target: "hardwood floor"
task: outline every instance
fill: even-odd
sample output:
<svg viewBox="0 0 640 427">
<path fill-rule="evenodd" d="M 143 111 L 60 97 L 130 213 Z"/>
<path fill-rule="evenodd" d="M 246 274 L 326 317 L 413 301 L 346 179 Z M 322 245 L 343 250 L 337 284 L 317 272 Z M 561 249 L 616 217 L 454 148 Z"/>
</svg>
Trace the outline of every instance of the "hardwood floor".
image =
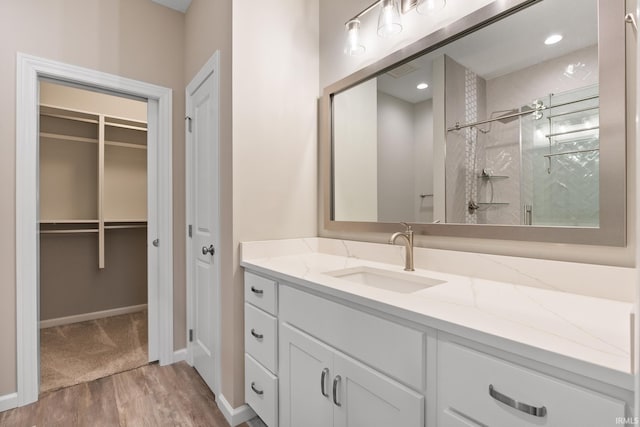
<svg viewBox="0 0 640 427">
<path fill-rule="evenodd" d="M 0 427 L 137 427 L 178 426 L 227 427 L 228 424 L 217 407 L 214 396 L 194 369 L 184 362 L 162 367 L 156 364 L 147 365 L 136 369 L 41 395 L 39 401 L 34 404 L 0 413 Z M 248 427 L 246 423 L 241 427 Z"/>
</svg>

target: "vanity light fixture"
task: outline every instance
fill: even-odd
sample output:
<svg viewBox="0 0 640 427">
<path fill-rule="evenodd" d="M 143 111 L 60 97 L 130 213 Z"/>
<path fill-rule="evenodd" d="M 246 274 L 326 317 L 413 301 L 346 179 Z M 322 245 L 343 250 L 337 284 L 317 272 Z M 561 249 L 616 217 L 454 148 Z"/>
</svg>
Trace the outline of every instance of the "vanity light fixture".
<svg viewBox="0 0 640 427">
<path fill-rule="evenodd" d="M 426 83 L 424 82 L 417 84 L 417 89 L 422 90 L 426 89 L 430 86 Z"/>
<path fill-rule="evenodd" d="M 559 42 L 563 39 L 563 36 L 560 34 L 552 34 L 545 39 L 544 44 L 547 45 L 551 45 L 555 44 Z"/>
<path fill-rule="evenodd" d="M 442 9 L 446 6 L 446 0 L 418 0 L 417 2 L 416 9 L 417 13 L 425 15 L 429 15 L 434 13 Z"/>
<path fill-rule="evenodd" d="M 402 32 L 402 27 L 399 8 L 398 4 L 396 0 L 380 0 L 381 8 L 378 20 L 378 35 L 382 37 L 387 37 Z"/>
<path fill-rule="evenodd" d="M 355 56 L 363 54 L 366 50 L 364 46 L 360 43 L 359 34 L 360 22 L 357 18 L 353 19 L 346 23 L 347 38 L 347 42 L 345 48 L 345 53 L 351 56 Z"/>
<path fill-rule="evenodd" d="M 347 37 L 345 53 L 351 56 L 360 55 L 366 51 L 365 45 L 360 44 L 360 18 L 378 6 L 380 6 L 380 10 L 378 18 L 378 35 L 382 37 L 387 37 L 402 32 L 401 14 L 407 13 L 414 8 L 420 8 L 419 12 L 425 14 L 433 13 L 445 7 L 447 0 L 377 0 L 345 23 Z"/>
</svg>

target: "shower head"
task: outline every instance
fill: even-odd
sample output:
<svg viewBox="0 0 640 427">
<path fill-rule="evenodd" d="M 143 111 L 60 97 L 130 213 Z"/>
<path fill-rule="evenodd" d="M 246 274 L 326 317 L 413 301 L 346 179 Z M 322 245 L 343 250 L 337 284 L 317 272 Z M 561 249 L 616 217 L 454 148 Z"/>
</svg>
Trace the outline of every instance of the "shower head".
<svg viewBox="0 0 640 427">
<path fill-rule="evenodd" d="M 516 114 L 520 112 L 516 109 L 512 109 L 512 110 L 505 111 L 501 116 L 496 117 L 497 121 L 498 121 L 504 124 L 509 123 L 520 118 Z M 530 109 L 530 107 L 525 107 L 521 110 L 526 112 L 525 108 Z"/>
</svg>

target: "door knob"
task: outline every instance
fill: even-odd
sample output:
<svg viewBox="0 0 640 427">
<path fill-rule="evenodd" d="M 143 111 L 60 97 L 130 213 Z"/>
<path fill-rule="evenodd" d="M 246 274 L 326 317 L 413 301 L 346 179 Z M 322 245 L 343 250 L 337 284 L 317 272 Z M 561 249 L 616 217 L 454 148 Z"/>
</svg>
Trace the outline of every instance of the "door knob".
<svg viewBox="0 0 640 427">
<path fill-rule="evenodd" d="M 202 254 L 205 255 L 209 254 L 213 256 L 215 252 L 215 250 L 213 245 L 208 246 L 210 247 L 203 246 L 202 249 Z"/>
</svg>

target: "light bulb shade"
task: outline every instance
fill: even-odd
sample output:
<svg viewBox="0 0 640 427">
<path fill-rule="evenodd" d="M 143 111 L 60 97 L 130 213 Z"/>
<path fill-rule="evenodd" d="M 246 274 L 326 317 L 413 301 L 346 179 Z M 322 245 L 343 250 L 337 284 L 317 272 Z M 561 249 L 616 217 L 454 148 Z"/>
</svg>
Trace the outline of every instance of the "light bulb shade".
<svg viewBox="0 0 640 427">
<path fill-rule="evenodd" d="M 378 22 L 378 35 L 382 37 L 387 37 L 391 35 L 400 33 L 402 29 L 401 19 L 397 0 L 380 0 L 381 7 Z"/>
<path fill-rule="evenodd" d="M 360 55 L 364 53 L 366 49 L 360 42 L 359 36 L 360 22 L 358 19 L 354 19 L 346 23 L 346 27 L 347 37 L 345 48 L 345 53 L 351 56 L 355 56 Z"/>
<path fill-rule="evenodd" d="M 427 15 L 435 13 L 443 9 L 446 5 L 446 0 L 418 0 L 416 7 L 416 11 L 420 14 Z"/>
</svg>

